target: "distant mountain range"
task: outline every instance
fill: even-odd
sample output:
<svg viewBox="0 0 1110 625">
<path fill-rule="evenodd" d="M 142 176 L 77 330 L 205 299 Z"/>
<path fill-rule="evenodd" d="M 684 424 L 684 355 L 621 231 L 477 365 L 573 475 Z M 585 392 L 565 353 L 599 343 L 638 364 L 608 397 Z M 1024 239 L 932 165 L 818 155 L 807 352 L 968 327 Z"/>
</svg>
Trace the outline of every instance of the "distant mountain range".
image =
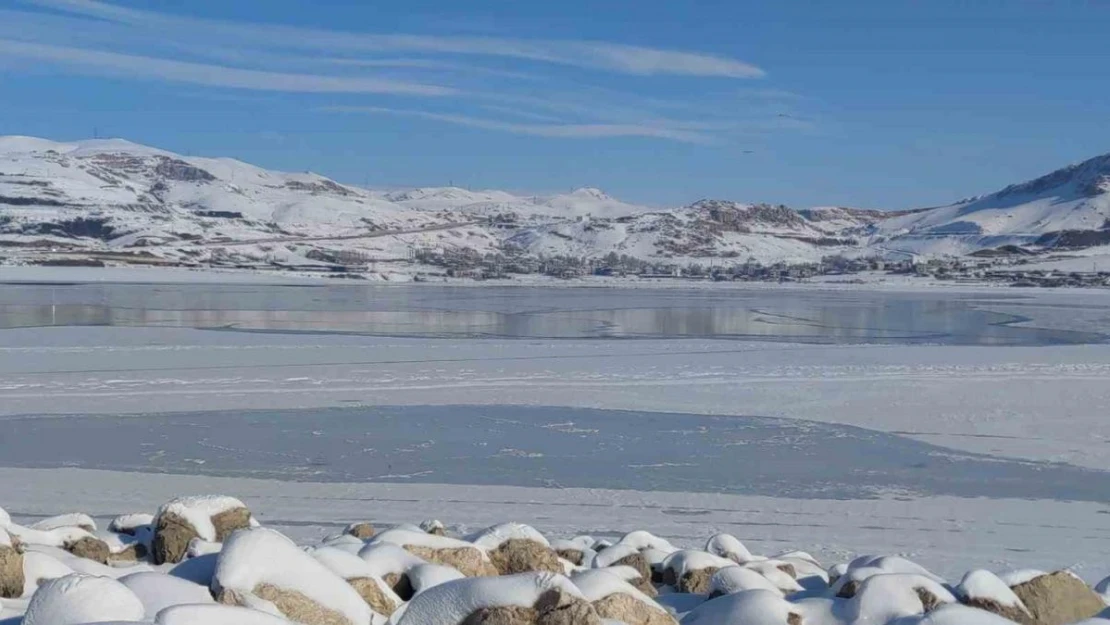
<svg viewBox="0 0 1110 625">
<path fill-rule="evenodd" d="M 783 206 L 706 199 L 684 207 L 661 209 L 625 203 L 590 187 L 559 195 L 525 196 L 499 191 L 474 191 L 452 187 L 383 192 L 344 185 L 318 175 L 273 172 L 231 159 L 188 157 L 120 140 L 97 140 L 66 143 L 14 136 L 0 138 L 0 257 L 45 249 L 85 249 L 103 252 L 141 252 L 145 257 L 198 262 L 274 262 L 294 265 L 321 262 L 322 252 L 355 251 L 369 258 L 400 259 L 421 248 L 471 250 L 483 254 L 511 248 L 530 255 L 600 257 L 614 252 L 652 261 L 684 263 L 753 259 L 763 263 L 814 261 L 831 254 L 905 256 L 963 255 L 994 248 L 1040 250 L 1090 247 L 1110 243 L 1110 154 L 996 192 L 943 207 L 894 212 L 834 207 L 797 210 Z"/>
</svg>

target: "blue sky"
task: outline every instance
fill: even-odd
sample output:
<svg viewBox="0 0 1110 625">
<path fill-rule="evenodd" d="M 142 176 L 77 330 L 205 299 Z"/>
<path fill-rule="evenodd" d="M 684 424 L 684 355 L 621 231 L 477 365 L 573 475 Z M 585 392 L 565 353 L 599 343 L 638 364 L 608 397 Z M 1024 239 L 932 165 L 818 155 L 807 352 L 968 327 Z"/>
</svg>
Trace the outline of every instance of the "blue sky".
<svg viewBox="0 0 1110 625">
<path fill-rule="evenodd" d="M 63 140 L 112 135 L 192 155 L 233 156 L 262 166 L 292 171 L 311 170 L 351 183 L 378 186 L 464 186 L 547 193 L 594 185 L 626 200 L 671 206 L 707 197 L 807 206 L 832 204 L 893 209 L 942 204 L 1037 175 L 1110 149 L 1110 88 L 1106 34 L 1110 29 L 1110 3 L 1093 0 L 876 0 L 747 2 L 735 0 L 560 0 L 412 0 L 374 3 L 357 0 L 128 0 L 0 0 L 0 134 L 27 134 Z"/>
</svg>

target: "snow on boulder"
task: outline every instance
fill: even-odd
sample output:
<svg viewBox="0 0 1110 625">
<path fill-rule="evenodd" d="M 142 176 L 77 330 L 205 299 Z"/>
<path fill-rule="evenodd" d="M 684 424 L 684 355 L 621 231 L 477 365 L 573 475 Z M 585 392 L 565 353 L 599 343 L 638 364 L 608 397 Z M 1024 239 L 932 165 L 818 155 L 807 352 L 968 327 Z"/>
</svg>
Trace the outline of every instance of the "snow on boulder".
<svg viewBox="0 0 1110 625">
<path fill-rule="evenodd" d="M 371 565 L 356 555 L 344 550 L 333 547 L 323 546 L 309 552 L 314 558 L 353 587 L 369 606 L 377 613 L 388 617 L 404 602 L 379 576 L 375 575 Z"/>
<path fill-rule="evenodd" d="M 236 606 L 216 605 L 194 605 L 171 606 L 158 613 L 155 619 L 155 625 L 291 625 L 289 620 L 260 611 Z"/>
<path fill-rule="evenodd" d="M 30 545 L 38 545 L 61 548 L 78 557 L 85 558 L 104 564 L 108 563 L 111 552 L 107 545 L 88 530 L 73 526 L 58 527 L 45 530 L 11 524 L 7 529 L 8 533 L 17 537 L 24 543 Z"/>
<path fill-rule="evenodd" d="M 488 553 L 493 565 L 502 576 L 528 572 L 545 571 L 555 573 L 562 573 L 563 569 L 558 556 L 544 536 L 532 527 L 517 523 L 508 523 L 494 526 L 468 537 L 467 541 L 472 543 Z"/>
<path fill-rule="evenodd" d="M 688 550 L 681 550 L 673 553 L 663 562 L 662 566 L 664 583 L 684 593 L 705 594 L 710 593 L 710 580 L 715 573 L 722 568 L 737 564 L 731 560 L 702 551 Z"/>
<path fill-rule="evenodd" d="M 794 578 L 800 581 L 806 578 L 818 578 L 823 585 L 827 585 L 829 581 L 828 572 L 813 556 L 806 552 L 800 551 L 790 551 L 774 557 L 770 559 L 790 564 L 794 569 L 795 573 Z"/>
<path fill-rule="evenodd" d="M 850 621 L 864 623 L 887 623 L 895 619 L 928 613 L 942 605 L 956 602 L 955 597 L 941 584 L 927 576 L 911 573 L 881 573 L 869 577 L 862 582 L 857 592 L 846 605 L 846 612 Z"/>
<path fill-rule="evenodd" d="M 43 519 L 31 525 L 32 529 L 47 531 L 59 528 L 72 527 L 80 528 L 92 533 L 98 529 L 95 521 L 89 515 L 82 513 L 68 513 L 54 516 Z"/>
<path fill-rule="evenodd" d="M 963 604 L 991 612 L 1012 621 L 1032 625 L 1033 621 L 1032 616 L 1022 601 L 998 576 L 987 570 L 977 570 L 966 573 L 954 592 Z"/>
<path fill-rule="evenodd" d="M 845 598 L 853 597 L 863 582 L 872 575 L 898 573 L 920 575 L 942 584 L 942 579 L 912 561 L 896 556 L 862 556 L 849 563 L 846 570 L 837 577 L 831 588 L 833 594 L 838 597 Z"/>
<path fill-rule="evenodd" d="M 31 597 L 42 584 L 53 579 L 57 579 L 75 573 L 73 569 L 61 561 L 49 555 L 33 551 L 23 554 L 24 559 L 23 564 L 24 587 L 22 597 Z"/>
<path fill-rule="evenodd" d="M 754 589 L 716 598 L 701 604 L 689 612 L 681 621 L 681 625 L 804 625 L 804 619 L 800 608 L 786 601 L 780 593 L 768 590 Z"/>
<path fill-rule="evenodd" d="M 747 548 L 743 545 L 739 539 L 727 533 L 720 533 L 711 537 L 707 542 L 705 549 L 707 552 L 720 557 L 729 559 L 740 564 L 751 561 L 755 558 Z"/>
<path fill-rule="evenodd" d="M 494 576 L 499 574 L 485 551 L 471 543 L 453 538 L 437 536 L 420 531 L 414 531 L 403 529 L 392 529 L 378 535 L 369 542 L 373 544 L 387 543 L 396 545 L 429 563 L 439 564 L 455 568 L 468 577 L 485 576 Z"/>
<path fill-rule="evenodd" d="M 199 557 L 188 559 L 176 565 L 168 571 L 169 575 L 208 587 L 210 587 L 212 578 L 214 574 L 218 556 L 218 554 L 209 554 Z"/>
<path fill-rule="evenodd" d="M 172 499 L 159 509 L 154 521 L 155 533 L 152 547 L 154 564 L 178 563 L 185 557 L 190 541 L 196 538 L 211 542 L 222 542 L 235 530 L 251 527 L 251 513 L 242 502 L 235 498 L 223 496 L 194 496 Z"/>
<path fill-rule="evenodd" d="M 601 569 L 595 569 L 614 575 L 628 583 L 647 596 L 653 598 L 658 597 L 658 592 L 652 584 L 650 579 L 643 576 L 642 572 L 631 566 L 625 565 L 615 565 Z"/>
<path fill-rule="evenodd" d="M 371 574 L 382 579 L 401 599 L 406 601 L 414 595 L 414 588 L 407 573 L 415 567 L 428 563 L 397 545 L 390 543 L 371 543 L 364 546 L 358 553 L 358 557 L 368 563 Z"/>
<path fill-rule="evenodd" d="M 1020 569 L 999 574 L 999 578 L 1009 587 L 1012 588 L 1017 585 L 1047 574 L 1046 571 L 1035 569 Z"/>
<path fill-rule="evenodd" d="M 552 541 L 551 545 L 558 555 L 565 560 L 570 562 L 576 566 L 593 566 L 594 560 L 598 554 L 591 547 L 593 540 L 588 537 L 579 537 L 579 539 L 563 539 Z M 581 539 L 589 541 L 584 543 Z"/>
<path fill-rule="evenodd" d="M 618 544 L 630 545 L 640 551 L 648 549 L 653 549 L 669 553 L 677 552 L 677 548 L 667 541 L 648 532 L 641 530 L 637 530 L 624 535 L 618 542 Z"/>
<path fill-rule="evenodd" d="M 442 522 L 436 519 L 429 519 L 420 523 L 419 528 L 429 534 L 441 536 L 446 536 L 446 527 Z"/>
<path fill-rule="evenodd" d="M 214 603 L 208 588 L 177 577 L 157 572 L 138 572 L 119 578 L 119 582 L 131 590 L 141 601 L 147 615 L 155 615 L 165 608 L 176 605 Z"/>
<path fill-rule="evenodd" d="M 220 603 L 258 609 L 308 625 L 360 625 L 385 622 L 385 617 L 374 612 L 353 587 L 313 557 L 299 548 L 288 538 L 276 531 L 263 528 L 238 530 L 225 541 L 223 551 L 219 554 L 211 586 L 212 593 Z"/>
<path fill-rule="evenodd" d="M 396 621 L 396 625 L 600 625 L 601 620 L 596 611 L 572 582 L 564 576 L 543 572 L 508 576 L 467 578 L 438 585 L 423 592 L 412 599 Z"/>
<path fill-rule="evenodd" d="M 141 530 L 153 531 L 154 516 L 147 513 L 132 513 L 118 516 L 109 523 L 108 531 L 115 533 L 134 536 Z"/>
<path fill-rule="evenodd" d="M 361 540 L 366 540 L 374 537 L 376 533 L 375 527 L 370 522 L 357 522 L 348 525 L 344 530 L 344 534 L 357 538 Z"/>
<path fill-rule="evenodd" d="M 428 589 L 441 584 L 466 578 L 454 568 L 438 565 L 425 563 L 413 567 L 406 573 L 411 585 L 414 596 Z"/>
<path fill-rule="evenodd" d="M 1010 588 L 1026 607 L 1039 625 L 1064 625 L 1092 617 L 1103 611 L 1106 607 L 1100 595 L 1086 585 L 1084 581 L 1069 571 L 1064 570 L 1038 576 Z"/>
<path fill-rule="evenodd" d="M 24 545 L 27 553 L 38 553 L 46 555 L 64 564 L 75 572 L 95 576 L 109 577 L 115 579 L 134 572 L 152 570 L 150 566 L 142 563 L 129 563 L 117 562 L 110 566 L 94 560 L 77 556 L 61 548 L 42 545 Z"/>
<path fill-rule="evenodd" d="M 785 594 L 802 591 L 803 587 L 795 579 L 796 572 L 792 564 L 774 560 L 746 562 L 743 566 L 760 574 L 770 581 L 777 588 Z"/>
<path fill-rule="evenodd" d="M 771 591 L 783 596 L 783 591 L 765 577 L 758 572 L 738 565 L 734 565 L 720 569 L 711 576 L 709 584 L 709 592 L 710 598 L 758 589 Z"/>
<path fill-rule="evenodd" d="M 641 576 L 650 581 L 653 576 L 653 569 L 648 559 L 641 551 L 631 544 L 619 543 L 597 554 L 593 560 L 593 568 L 603 568 L 613 566 L 631 566 L 640 572 Z"/>
<path fill-rule="evenodd" d="M 990 612 L 958 604 L 946 604 L 923 616 L 907 617 L 893 621 L 890 625 L 1013 625 L 1013 622 Z"/>
<path fill-rule="evenodd" d="M 0 527 L 0 598 L 16 598 L 23 596 L 25 583 L 24 570 L 24 556 L 22 547 L 18 539 L 12 536 L 5 530 Z"/>
<path fill-rule="evenodd" d="M 146 615 L 142 602 L 130 589 L 114 579 L 80 574 L 72 574 L 43 583 L 30 600 L 21 625 L 73 625 L 114 621 L 142 621 Z"/>
<path fill-rule="evenodd" d="M 580 571 L 570 578 L 582 593 L 586 600 L 590 602 L 601 618 L 619 621 L 628 625 L 674 625 L 674 619 L 650 597 L 628 583 L 610 569 L 611 568 Z"/>
</svg>

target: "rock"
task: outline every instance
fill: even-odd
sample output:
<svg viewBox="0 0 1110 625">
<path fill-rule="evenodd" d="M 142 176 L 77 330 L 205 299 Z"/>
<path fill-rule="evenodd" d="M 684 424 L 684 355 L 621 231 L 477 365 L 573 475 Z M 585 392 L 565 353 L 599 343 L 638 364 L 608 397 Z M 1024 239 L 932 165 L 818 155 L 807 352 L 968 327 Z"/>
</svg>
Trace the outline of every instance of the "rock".
<svg viewBox="0 0 1110 625">
<path fill-rule="evenodd" d="M 313 556 L 296 545 L 293 541 L 276 531 L 260 527 L 236 531 L 224 543 L 224 548 L 218 556 L 210 587 L 213 595 L 222 604 L 256 608 L 262 601 L 271 602 L 287 619 L 306 625 L 364 625 L 385 620 L 381 615 L 377 615 L 354 587 Z"/>
<path fill-rule="evenodd" d="M 389 617 L 399 606 L 383 591 L 377 580 L 370 578 L 354 578 L 346 580 L 359 594 L 376 613 Z"/>
<path fill-rule="evenodd" d="M 415 595 L 415 591 L 407 574 L 394 572 L 388 573 L 383 577 L 383 581 L 404 601 L 408 601 Z"/>
<path fill-rule="evenodd" d="M 341 613 L 324 606 L 298 591 L 264 583 L 256 586 L 251 593 L 255 596 L 270 602 L 289 620 L 308 625 L 355 625 Z M 249 607 L 250 601 L 233 590 L 224 589 L 216 599 L 222 604 Z"/>
<path fill-rule="evenodd" d="M 558 556 L 570 562 L 576 566 L 582 566 L 584 558 L 584 552 L 576 549 L 561 549 L 556 552 Z"/>
<path fill-rule="evenodd" d="M 405 550 L 428 562 L 453 567 L 467 577 L 498 576 L 499 572 L 488 559 L 482 551 L 475 547 L 458 547 L 436 548 L 420 545 L 403 545 Z"/>
<path fill-rule="evenodd" d="M 704 568 L 686 571 L 677 581 L 677 588 L 679 592 L 695 594 L 709 594 L 712 589 L 711 581 L 713 576 L 719 569 L 715 567 Z"/>
<path fill-rule="evenodd" d="M 984 569 L 967 572 L 955 590 L 957 596 L 964 605 L 991 612 L 1004 618 L 1025 625 L 1035 625 L 1034 619 L 1017 595 L 998 577 L 993 573 Z"/>
<path fill-rule="evenodd" d="M 84 558 L 98 562 L 102 564 L 107 564 L 111 555 L 110 549 L 105 542 L 94 537 L 83 537 L 75 541 L 64 544 L 64 549 L 69 552 L 78 557 Z"/>
<path fill-rule="evenodd" d="M 367 522 L 349 524 L 344 531 L 345 534 L 350 535 L 363 540 L 367 540 L 374 537 L 376 535 L 376 531 L 373 525 Z"/>
<path fill-rule="evenodd" d="M 140 542 L 129 545 L 119 552 L 109 554 L 108 559 L 109 562 L 136 562 L 144 560 L 148 554 L 147 548 Z"/>
<path fill-rule="evenodd" d="M 1106 608 L 1100 597 L 1080 579 L 1068 571 L 1059 571 L 1039 576 L 1010 588 L 1028 609 L 1035 621 L 1040 625 L 1064 625 L 1077 622 L 1094 616 Z"/>
<path fill-rule="evenodd" d="M 229 497 L 188 497 L 173 500 L 162 506 L 155 520 L 155 533 L 152 546 L 154 564 L 177 563 L 184 559 L 191 541 L 196 538 L 211 542 L 223 542 L 236 530 L 251 527 L 251 513 L 240 501 Z"/>
<path fill-rule="evenodd" d="M 545 571 L 555 573 L 563 573 L 563 569 L 555 552 L 547 546 L 531 540 L 517 539 L 508 539 L 495 549 L 489 552 L 489 558 L 493 565 L 501 575 L 511 575 L 519 573 Z"/>
<path fill-rule="evenodd" d="M 638 552 L 624 557 L 614 562 L 614 566 L 622 565 L 634 568 L 640 574 L 641 578 L 650 582 L 652 578 L 652 568 L 646 557 Z"/>
<path fill-rule="evenodd" d="M 475 611 L 458 625 L 601 625 L 601 618 L 591 604 L 555 589 L 542 594 L 532 607 L 502 606 L 483 608 Z"/>
<path fill-rule="evenodd" d="M 628 625 L 675 625 L 676 620 L 660 608 L 650 606 L 628 594 L 617 592 L 592 603 L 595 610 L 601 618 L 619 621 Z"/>
<path fill-rule="evenodd" d="M 431 535 L 442 536 L 446 536 L 446 529 L 444 524 L 438 520 L 433 519 L 424 521 L 419 525 L 420 529 Z"/>
<path fill-rule="evenodd" d="M 0 598 L 16 598 L 21 597 L 24 591 L 24 558 L 21 544 L 18 540 L 11 537 L 2 529 L 0 529 Z"/>
</svg>

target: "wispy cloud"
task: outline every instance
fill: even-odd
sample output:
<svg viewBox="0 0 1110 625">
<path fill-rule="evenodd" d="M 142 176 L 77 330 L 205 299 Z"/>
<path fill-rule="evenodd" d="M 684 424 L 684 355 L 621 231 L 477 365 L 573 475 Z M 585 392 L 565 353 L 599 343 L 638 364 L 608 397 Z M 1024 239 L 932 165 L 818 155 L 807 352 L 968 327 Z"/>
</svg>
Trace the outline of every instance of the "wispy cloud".
<svg viewBox="0 0 1110 625">
<path fill-rule="evenodd" d="M 600 138 L 623 137 L 647 137 L 669 139 L 683 142 L 705 144 L 714 142 L 712 137 L 697 132 L 661 127 L 657 127 L 633 124 L 526 124 L 481 118 L 464 115 L 387 108 L 382 107 L 334 106 L 325 109 L 334 112 L 378 114 L 413 117 L 443 122 L 462 126 L 527 135 L 560 138 Z"/>
<path fill-rule="evenodd" d="M 679 75 L 732 78 L 758 78 L 765 75 L 764 70 L 752 64 L 725 56 L 595 41 L 563 40 L 528 40 L 494 37 L 463 37 L 393 34 L 354 33 L 265 24 L 246 24 L 169 15 L 127 8 L 93 0 L 27 0 L 36 5 L 109 20 L 148 27 L 183 29 L 248 38 L 286 47 L 379 52 L 412 52 L 506 57 L 638 75 Z"/>
<path fill-rule="evenodd" d="M 380 93 L 439 96 L 457 93 L 454 89 L 432 85 L 368 78 L 293 74 L 242 69 L 83 49 L 5 40 L 0 40 L 0 53 L 43 61 L 64 63 L 111 75 L 149 78 L 213 86 L 246 89 L 293 92 L 336 93 Z"/>
<path fill-rule="evenodd" d="M 245 91 L 314 94 L 313 111 L 399 116 L 522 135 L 561 138 L 645 137 L 696 144 L 728 142 L 743 133 L 792 131 L 804 125 L 793 118 L 777 118 L 787 97 L 762 83 L 745 80 L 765 77 L 764 69 L 728 55 L 603 41 L 540 39 L 494 36 L 450 36 L 339 31 L 278 24 L 216 20 L 144 10 L 97 0 L 15 0 L 22 8 L 0 9 L 0 60 L 29 59 L 28 68 L 193 85 L 193 92 L 239 98 Z M 254 96 L 273 103 L 283 99 L 259 94 Z M 614 82 L 613 76 L 637 77 Z"/>
</svg>

